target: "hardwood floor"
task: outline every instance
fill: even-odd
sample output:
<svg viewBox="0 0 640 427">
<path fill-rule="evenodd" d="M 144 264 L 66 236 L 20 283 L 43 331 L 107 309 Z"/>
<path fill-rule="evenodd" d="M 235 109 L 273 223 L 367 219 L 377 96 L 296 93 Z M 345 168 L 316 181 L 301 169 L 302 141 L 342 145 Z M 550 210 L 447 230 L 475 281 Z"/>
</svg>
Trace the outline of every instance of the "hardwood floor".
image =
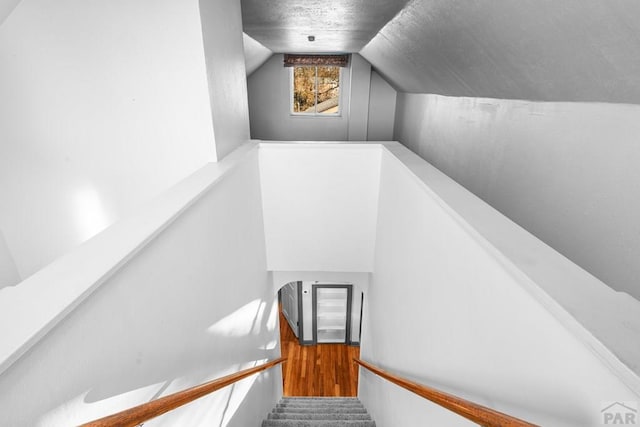
<svg viewBox="0 0 640 427">
<path fill-rule="evenodd" d="M 357 396 L 358 366 L 351 361 L 355 357 L 359 357 L 359 347 L 349 346 L 342 344 L 323 344 L 311 346 L 301 346 L 284 316 L 280 310 L 281 355 L 289 359 L 283 364 L 284 396 L 336 396 L 353 397 Z"/>
</svg>

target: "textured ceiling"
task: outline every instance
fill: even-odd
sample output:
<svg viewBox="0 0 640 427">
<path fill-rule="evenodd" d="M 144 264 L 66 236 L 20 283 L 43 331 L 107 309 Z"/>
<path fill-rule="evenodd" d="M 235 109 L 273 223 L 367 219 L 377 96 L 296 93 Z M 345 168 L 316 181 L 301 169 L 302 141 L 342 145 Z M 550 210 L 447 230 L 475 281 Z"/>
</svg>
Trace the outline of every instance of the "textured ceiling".
<svg viewBox="0 0 640 427">
<path fill-rule="evenodd" d="M 640 1 L 630 0 L 424 0 L 412 2 L 378 33 L 360 53 L 401 91 L 461 96 L 528 99 L 554 101 L 595 101 L 640 103 Z"/>
<path fill-rule="evenodd" d="M 411 0 L 242 0 L 245 32 L 274 52 L 359 52 L 390 82 L 400 91 L 458 96 L 486 97 L 554 101 L 588 101 L 640 103 L 640 0 Z M 311 43 L 306 40 L 308 34 L 316 35 L 316 42 Z"/>
<path fill-rule="evenodd" d="M 404 7 L 408 0 L 242 0 L 243 26 L 244 32 L 274 52 L 281 53 L 342 52 L 357 52 L 391 19 Z M 313 43 L 307 40 L 308 35 L 314 35 L 316 39 Z"/>
</svg>

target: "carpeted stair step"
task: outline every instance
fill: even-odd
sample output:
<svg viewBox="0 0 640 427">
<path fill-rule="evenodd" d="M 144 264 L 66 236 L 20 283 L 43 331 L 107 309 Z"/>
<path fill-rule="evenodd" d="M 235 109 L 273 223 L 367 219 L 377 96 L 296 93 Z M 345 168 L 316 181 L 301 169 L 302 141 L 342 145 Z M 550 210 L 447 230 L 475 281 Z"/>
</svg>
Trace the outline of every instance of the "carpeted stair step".
<svg viewBox="0 0 640 427">
<path fill-rule="evenodd" d="M 262 423 L 262 427 L 375 427 L 375 423 L 371 418 L 362 404 L 357 398 L 296 397 L 288 397 L 282 399 Z"/>
<path fill-rule="evenodd" d="M 275 407 L 282 408 L 299 408 L 303 407 L 322 408 L 327 408 L 325 407 L 334 408 L 365 408 L 361 403 L 324 403 L 296 403 L 286 402 L 284 403 L 278 403 Z"/>
<path fill-rule="evenodd" d="M 340 402 L 338 401 L 347 402 L 359 402 L 359 399 L 356 397 L 323 397 L 317 396 L 319 397 L 284 397 L 280 400 L 284 402 L 289 401 L 308 401 L 329 402 Z"/>
<path fill-rule="evenodd" d="M 362 403 L 358 401 L 296 401 L 286 400 L 288 401 L 281 400 L 276 406 L 283 407 L 310 406 L 319 407 L 324 407 L 328 406 L 335 407 L 362 407 Z"/>
<path fill-rule="evenodd" d="M 347 400 L 343 399 L 291 399 L 287 398 L 285 399 L 281 399 L 276 405 L 289 406 L 354 406 L 362 406 L 362 404 L 359 400 L 355 399 L 351 399 Z"/>
<path fill-rule="evenodd" d="M 263 421 L 262 427 L 376 427 L 375 422 L 374 421 L 354 420 L 270 420 L 268 419 Z"/>
<path fill-rule="evenodd" d="M 368 413 L 364 407 L 352 407 L 348 408 L 342 407 L 322 407 L 306 406 L 304 407 L 277 407 L 273 409 L 273 412 L 285 413 L 316 413 L 320 412 L 329 413 Z"/>
<path fill-rule="evenodd" d="M 311 420 L 371 420 L 370 414 L 364 413 L 296 413 L 273 413 L 268 414 L 268 419 L 288 419 Z"/>
<path fill-rule="evenodd" d="M 277 404 L 286 405 L 341 405 L 345 406 L 356 405 L 362 405 L 362 403 L 358 401 L 322 401 L 316 400 L 312 401 L 300 400 L 288 400 L 286 401 L 282 400 Z"/>
</svg>

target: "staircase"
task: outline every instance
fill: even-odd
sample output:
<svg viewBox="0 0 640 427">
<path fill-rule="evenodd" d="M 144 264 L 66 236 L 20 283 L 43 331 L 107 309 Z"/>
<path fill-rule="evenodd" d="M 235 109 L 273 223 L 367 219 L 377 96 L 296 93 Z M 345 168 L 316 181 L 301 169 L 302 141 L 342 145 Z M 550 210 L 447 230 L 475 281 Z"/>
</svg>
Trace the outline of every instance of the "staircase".
<svg viewBox="0 0 640 427">
<path fill-rule="evenodd" d="M 375 423 L 371 418 L 362 404 L 357 398 L 307 397 L 286 397 L 281 400 L 263 422 L 261 427 L 313 427 L 317 426 L 328 427 L 375 427 Z"/>
</svg>

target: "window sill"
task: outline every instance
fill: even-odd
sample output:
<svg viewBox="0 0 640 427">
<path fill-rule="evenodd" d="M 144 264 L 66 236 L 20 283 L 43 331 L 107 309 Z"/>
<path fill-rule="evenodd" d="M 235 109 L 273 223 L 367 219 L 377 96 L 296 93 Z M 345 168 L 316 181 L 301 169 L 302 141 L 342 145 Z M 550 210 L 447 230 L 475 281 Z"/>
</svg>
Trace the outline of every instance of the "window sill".
<svg viewBox="0 0 640 427">
<path fill-rule="evenodd" d="M 302 118 L 323 119 L 339 119 L 343 117 L 342 114 L 330 114 L 332 115 L 326 114 L 328 115 L 320 114 L 298 113 L 289 113 L 289 116 L 295 118 Z"/>
</svg>

